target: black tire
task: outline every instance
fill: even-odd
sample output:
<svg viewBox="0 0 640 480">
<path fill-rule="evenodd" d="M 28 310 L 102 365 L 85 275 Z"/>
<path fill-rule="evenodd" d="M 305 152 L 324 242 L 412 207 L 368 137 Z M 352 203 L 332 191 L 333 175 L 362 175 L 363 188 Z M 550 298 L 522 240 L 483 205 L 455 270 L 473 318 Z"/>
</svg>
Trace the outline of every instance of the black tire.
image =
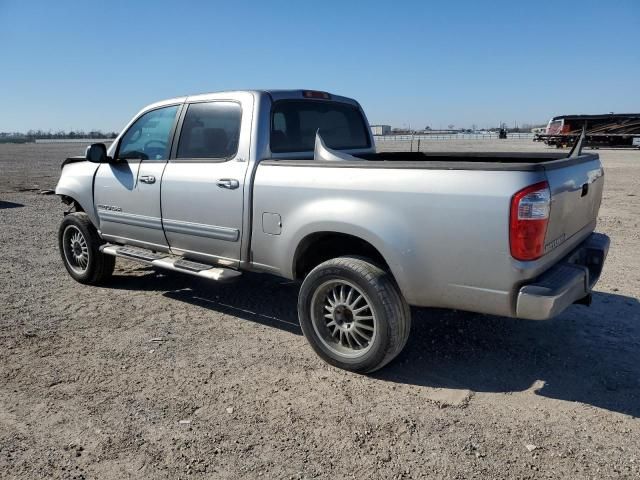
<svg viewBox="0 0 640 480">
<path fill-rule="evenodd" d="M 308 274 L 301 287 L 298 300 L 298 316 L 303 333 L 317 354 L 328 363 L 339 368 L 360 373 L 370 373 L 383 367 L 397 356 L 405 346 L 410 332 L 411 322 L 410 309 L 399 290 L 391 274 L 363 258 L 346 256 L 329 260 L 319 265 Z M 353 295 L 359 295 L 364 298 L 353 301 Z"/>
<path fill-rule="evenodd" d="M 98 248 L 105 243 L 99 236 L 97 231 L 85 212 L 77 212 L 65 216 L 59 227 L 58 236 L 58 241 L 61 258 L 70 276 L 80 283 L 94 285 L 103 283 L 111 277 L 115 264 L 115 257 L 103 254 Z"/>
</svg>

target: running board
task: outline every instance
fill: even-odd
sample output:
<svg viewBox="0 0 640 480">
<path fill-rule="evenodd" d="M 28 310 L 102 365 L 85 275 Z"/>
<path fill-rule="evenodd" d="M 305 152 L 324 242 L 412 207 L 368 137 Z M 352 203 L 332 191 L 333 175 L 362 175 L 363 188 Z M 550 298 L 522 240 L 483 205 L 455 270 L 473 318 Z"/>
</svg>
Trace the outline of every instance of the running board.
<svg viewBox="0 0 640 480">
<path fill-rule="evenodd" d="M 140 248 L 130 247 L 125 246 L 123 247 L 116 247 L 116 253 L 115 255 L 132 259 L 150 262 L 167 257 L 170 254 L 160 253 L 155 253 L 149 250 L 144 249 Z"/>
<path fill-rule="evenodd" d="M 105 254 L 142 262 L 160 268 L 184 273 L 216 281 L 227 281 L 242 275 L 239 271 L 184 259 L 183 257 L 173 255 L 166 253 L 156 253 L 145 249 L 133 247 L 113 245 L 106 245 L 100 247 L 101 252 Z"/>
</svg>

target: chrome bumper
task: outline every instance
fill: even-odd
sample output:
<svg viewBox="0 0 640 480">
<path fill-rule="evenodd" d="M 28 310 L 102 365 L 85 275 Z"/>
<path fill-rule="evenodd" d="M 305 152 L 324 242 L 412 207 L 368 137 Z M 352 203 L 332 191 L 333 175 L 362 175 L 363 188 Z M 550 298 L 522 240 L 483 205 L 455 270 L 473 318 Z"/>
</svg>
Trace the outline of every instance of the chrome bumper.
<svg viewBox="0 0 640 480">
<path fill-rule="evenodd" d="M 573 303 L 589 303 L 591 291 L 598 280 L 609 249 L 610 241 L 606 235 L 598 233 L 593 233 L 569 255 L 560 262 L 545 272 L 533 282 L 520 288 L 517 299 L 516 314 L 518 318 L 537 320 L 544 320 L 556 316 Z"/>
</svg>

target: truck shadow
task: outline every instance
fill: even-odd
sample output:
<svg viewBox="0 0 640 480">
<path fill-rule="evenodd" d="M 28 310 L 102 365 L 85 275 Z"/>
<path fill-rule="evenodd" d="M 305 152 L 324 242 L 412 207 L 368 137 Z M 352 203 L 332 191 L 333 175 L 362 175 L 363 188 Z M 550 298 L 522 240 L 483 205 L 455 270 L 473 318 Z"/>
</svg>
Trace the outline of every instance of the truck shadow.
<svg viewBox="0 0 640 480">
<path fill-rule="evenodd" d="M 0 210 L 5 209 L 17 208 L 24 207 L 24 205 L 22 204 L 6 201 L 4 201 L 0 200 Z"/>
<path fill-rule="evenodd" d="M 640 304 L 637 299 L 616 294 L 596 293 L 592 307 L 572 306 L 554 320 L 539 322 L 433 309 L 414 309 L 412 333 L 406 348 L 396 361 L 373 376 L 391 382 L 443 388 L 464 389 L 479 392 L 509 392 L 530 390 L 534 394 L 559 400 L 579 402 L 640 418 Z"/>
<path fill-rule="evenodd" d="M 560 400 L 580 402 L 609 410 L 640 417 L 640 304 L 636 298 L 604 293 L 595 293 L 592 307 L 573 306 L 554 320 L 538 322 L 439 309 L 412 309 L 413 325 L 408 345 L 397 359 L 370 377 L 383 381 L 435 388 L 466 389 L 477 392 L 518 392 L 529 390 L 536 395 Z M 149 274 L 114 276 L 111 288 L 160 291 L 166 297 L 301 335 L 296 312 L 298 285 L 269 275 L 246 274 L 234 283 L 216 284 L 184 275 L 157 273 L 148 268 Z"/>
<path fill-rule="evenodd" d="M 165 297 L 272 327 L 278 328 L 297 335 L 302 335 L 297 316 L 296 308 L 298 288 L 297 284 L 275 276 L 245 273 L 240 279 L 227 283 L 218 283 L 175 272 L 167 273 L 156 271 L 151 267 L 140 267 L 133 271 L 146 273 L 142 275 L 115 275 L 110 283 L 106 287 L 115 289 L 141 291 L 159 291 Z"/>
</svg>

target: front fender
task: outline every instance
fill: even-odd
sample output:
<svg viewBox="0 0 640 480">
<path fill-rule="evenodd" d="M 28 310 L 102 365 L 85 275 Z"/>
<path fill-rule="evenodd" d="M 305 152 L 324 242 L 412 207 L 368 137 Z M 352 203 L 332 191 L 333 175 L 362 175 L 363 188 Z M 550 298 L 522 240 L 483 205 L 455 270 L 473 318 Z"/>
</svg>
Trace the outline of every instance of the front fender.
<svg viewBox="0 0 640 480">
<path fill-rule="evenodd" d="M 93 192 L 94 178 L 99 165 L 85 161 L 83 162 L 71 163 L 64 165 L 61 175 L 55 190 L 56 195 L 67 196 L 76 201 L 87 214 L 96 228 L 99 228 L 99 221 L 97 216 L 93 199 Z"/>
</svg>

